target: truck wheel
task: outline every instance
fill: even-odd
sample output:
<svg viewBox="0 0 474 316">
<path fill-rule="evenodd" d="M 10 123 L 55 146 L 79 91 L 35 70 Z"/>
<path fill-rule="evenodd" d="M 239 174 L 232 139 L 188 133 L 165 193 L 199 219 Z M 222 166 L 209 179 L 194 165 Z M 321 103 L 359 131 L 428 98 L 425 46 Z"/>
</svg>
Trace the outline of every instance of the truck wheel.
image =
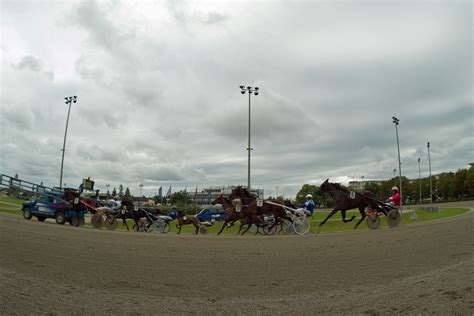
<svg viewBox="0 0 474 316">
<path fill-rule="evenodd" d="M 23 215 L 25 219 L 29 220 L 31 219 L 33 215 L 30 207 L 27 207 L 23 209 Z"/>
<path fill-rule="evenodd" d="M 56 223 L 59 224 L 63 225 L 66 221 L 66 219 L 64 213 L 61 211 L 60 211 L 56 213 L 55 216 Z"/>
<path fill-rule="evenodd" d="M 46 218 L 41 216 L 36 217 L 38 218 L 38 221 L 43 222 L 44 222 Z"/>
</svg>

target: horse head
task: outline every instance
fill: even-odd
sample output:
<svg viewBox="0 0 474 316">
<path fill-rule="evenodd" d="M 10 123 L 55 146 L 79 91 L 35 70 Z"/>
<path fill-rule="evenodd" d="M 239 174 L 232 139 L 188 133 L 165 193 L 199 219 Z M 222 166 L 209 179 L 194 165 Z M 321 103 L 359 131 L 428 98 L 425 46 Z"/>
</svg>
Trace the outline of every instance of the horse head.
<svg viewBox="0 0 474 316">
<path fill-rule="evenodd" d="M 224 201 L 224 194 L 222 193 L 210 203 L 213 205 L 220 204 L 222 205 Z"/>
<path fill-rule="evenodd" d="M 326 179 L 320 186 L 320 189 L 322 193 L 328 192 L 332 190 L 331 185 L 328 180 L 330 179 Z"/>
</svg>

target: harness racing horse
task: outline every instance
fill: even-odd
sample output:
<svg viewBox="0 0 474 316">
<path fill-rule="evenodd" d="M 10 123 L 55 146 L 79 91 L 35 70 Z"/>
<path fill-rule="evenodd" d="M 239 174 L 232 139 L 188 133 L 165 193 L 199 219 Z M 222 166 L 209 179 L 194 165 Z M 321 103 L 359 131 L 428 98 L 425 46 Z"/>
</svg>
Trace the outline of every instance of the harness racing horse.
<svg viewBox="0 0 474 316">
<path fill-rule="evenodd" d="M 248 227 L 242 232 L 242 236 L 250 227 L 252 223 L 258 226 L 263 226 L 261 215 L 268 214 L 272 214 L 276 220 L 272 227 L 279 224 L 284 219 L 292 223 L 293 222 L 291 218 L 287 216 L 284 206 L 262 202 L 264 203 L 260 206 L 257 205 L 257 198 L 251 195 L 249 191 L 241 186 L 235 187 L 229 196 L 230 201 L 237 198 L 241 199 L 243 205 L 242 210 L 240 217 L 241 221 L 241 227 L 248 224 Z M 248 217 L 248 222 L 243 218 Z M 235 219 L 231 224 L 236 221 Z M 282 202 L 278 200 L 278 202 Z"/>
<path fill-rule="evenodd" d="M 181 210 L 177 209 L 176 208 L 177 213 L 177 217 L 176 218 L 178 222 L 179 223 L 175 225 L 178 230 L 177 234 L 180 234 L 183 225 L 185 225 L 192 224 L 195 228 L 195 234 L 198 234 L 199 228 L 199 220 L 197 219 L 193 216 L 186 216 Z"/>
<path fill-rule="evenodd" d="M 352 209 L 358 208 L 361 215 L 361 219 L 357 221 L 357 222 L 354 228 L 355 230 L 366 217 L 365 208 L 369 206 L 372 207 L 378 207 L 371 199 L 375 199 L 375 196 L 372 192 L 364 190 L 359 192 L 352 196 L 349 191 L 338 184 L 334 183 L 330 183 L 328 179 L 321 184 L 320 189 L 322 193 L 328 193 L 334 201 L 334 206 L 332 210 L 324 220 L 319 225 L 320 227 L 324 225 L 328 219 L 334 215 L 337 211 L 341 211 L 342 216 L 342 220 L 344 223 L 353 221 L 357 216 L 352 216 L 350 219 L 346 220 L 346 211 Z"/>
<path fill-rule="evenodd" d="M 124 225 L 129 232 L 129 228 L 126 219 L 131 219 L 135 222 L 135 227 L 139 227 L 138 221 L 139 222 L 141 218 L 147 218 L 148 223 L 151 224 L 147 216 L 145 211 L 146 211 L 154 215 L 159 214 L 164 215 L 163 211 L 159 210 L 160 209 L 155 210 L 139 208 L 135 211 L 135 206 L 132 201 L 128 199 L 124 199 L 121 203 L 121 209 L 118 214 L 115 215 L 116 218 L 122 219 Z"/>
<path fill-rule="evenodd" d="M 232 202 L 229 198 L 225 197 L 223 193 L 222 194 L 210 203 L 213 205 L 220 204 L 223 206 L 225 213 L 225 219 L 223 224 L 221 228 L 217 234 L 219 235 L 223 232 L 224 228 L 233 226 L 234 222 L 240 219 L 241 221 L 241 226 L 239 230 L 238 234 L 240 234 L 242 223 L 248 224 L 248 219 L 247 217 L 241 218 L 241 213 L 236 211 L 236 209 Z"/>
</svg>

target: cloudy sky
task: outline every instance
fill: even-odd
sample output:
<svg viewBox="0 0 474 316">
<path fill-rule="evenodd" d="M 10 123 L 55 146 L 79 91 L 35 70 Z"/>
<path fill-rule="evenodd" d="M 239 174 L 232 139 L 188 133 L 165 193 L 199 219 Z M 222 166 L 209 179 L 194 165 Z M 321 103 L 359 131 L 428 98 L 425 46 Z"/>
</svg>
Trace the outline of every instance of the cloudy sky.
<svg viewBox="0 0 474 316">
<path fill-rule="evenodd" d="M 318 184 L 327 178 L 336 181 L 391 178 L 398 165 L 395 128 L 391 118 L 396 115 L 400 120 L 399 133 L 403 176 L 418 177 L 417 158 L 421 157 L 422 176 L 428 176 L 427 140 L 431 142 L 432 173 L 466 168 L 474 160 L 472 1 L 137 1 L 123 0 L 45 1 L 1 0 L 1 89 L 0 172 L 53 186 L 59 185 L 61 155 L 67 112 L 64 97 L 78 95 L 78 102 L 72 105 L 66 144 L 63 183 L 77 187 L 83 177 L 91 176 L 100 190 L 122 184 L 137 195 L 142 182 L 144 195 L 156 193 L 159 187 L 192 190 L 197 186 L 247 184 L 248 96 L 240 93 L 239 85 L 260 86 L 261 94 L 252 97 L 252 186 L 265 189 L 268 196 L 278 191 L 292 197 L 304 183 Z"/>
</svg>

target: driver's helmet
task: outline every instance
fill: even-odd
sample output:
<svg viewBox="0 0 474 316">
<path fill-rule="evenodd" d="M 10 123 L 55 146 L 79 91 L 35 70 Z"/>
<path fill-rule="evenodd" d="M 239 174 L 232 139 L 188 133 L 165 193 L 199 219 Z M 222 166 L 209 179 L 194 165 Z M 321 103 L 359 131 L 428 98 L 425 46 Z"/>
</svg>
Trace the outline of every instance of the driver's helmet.
<svg viewBox="0 0 474 316">
<path fill-rule="evenodd" d="M 397 186 L 393 186 L 391 190 L 393 191 L 397 191 L 398 192 L 399 191 Z"/>
<path fill-rule="evenodd" d="M 307 194 L 306 197 L 307 198 L 312 199 L 313 198 L 311 194 Z"/>
</svg>

